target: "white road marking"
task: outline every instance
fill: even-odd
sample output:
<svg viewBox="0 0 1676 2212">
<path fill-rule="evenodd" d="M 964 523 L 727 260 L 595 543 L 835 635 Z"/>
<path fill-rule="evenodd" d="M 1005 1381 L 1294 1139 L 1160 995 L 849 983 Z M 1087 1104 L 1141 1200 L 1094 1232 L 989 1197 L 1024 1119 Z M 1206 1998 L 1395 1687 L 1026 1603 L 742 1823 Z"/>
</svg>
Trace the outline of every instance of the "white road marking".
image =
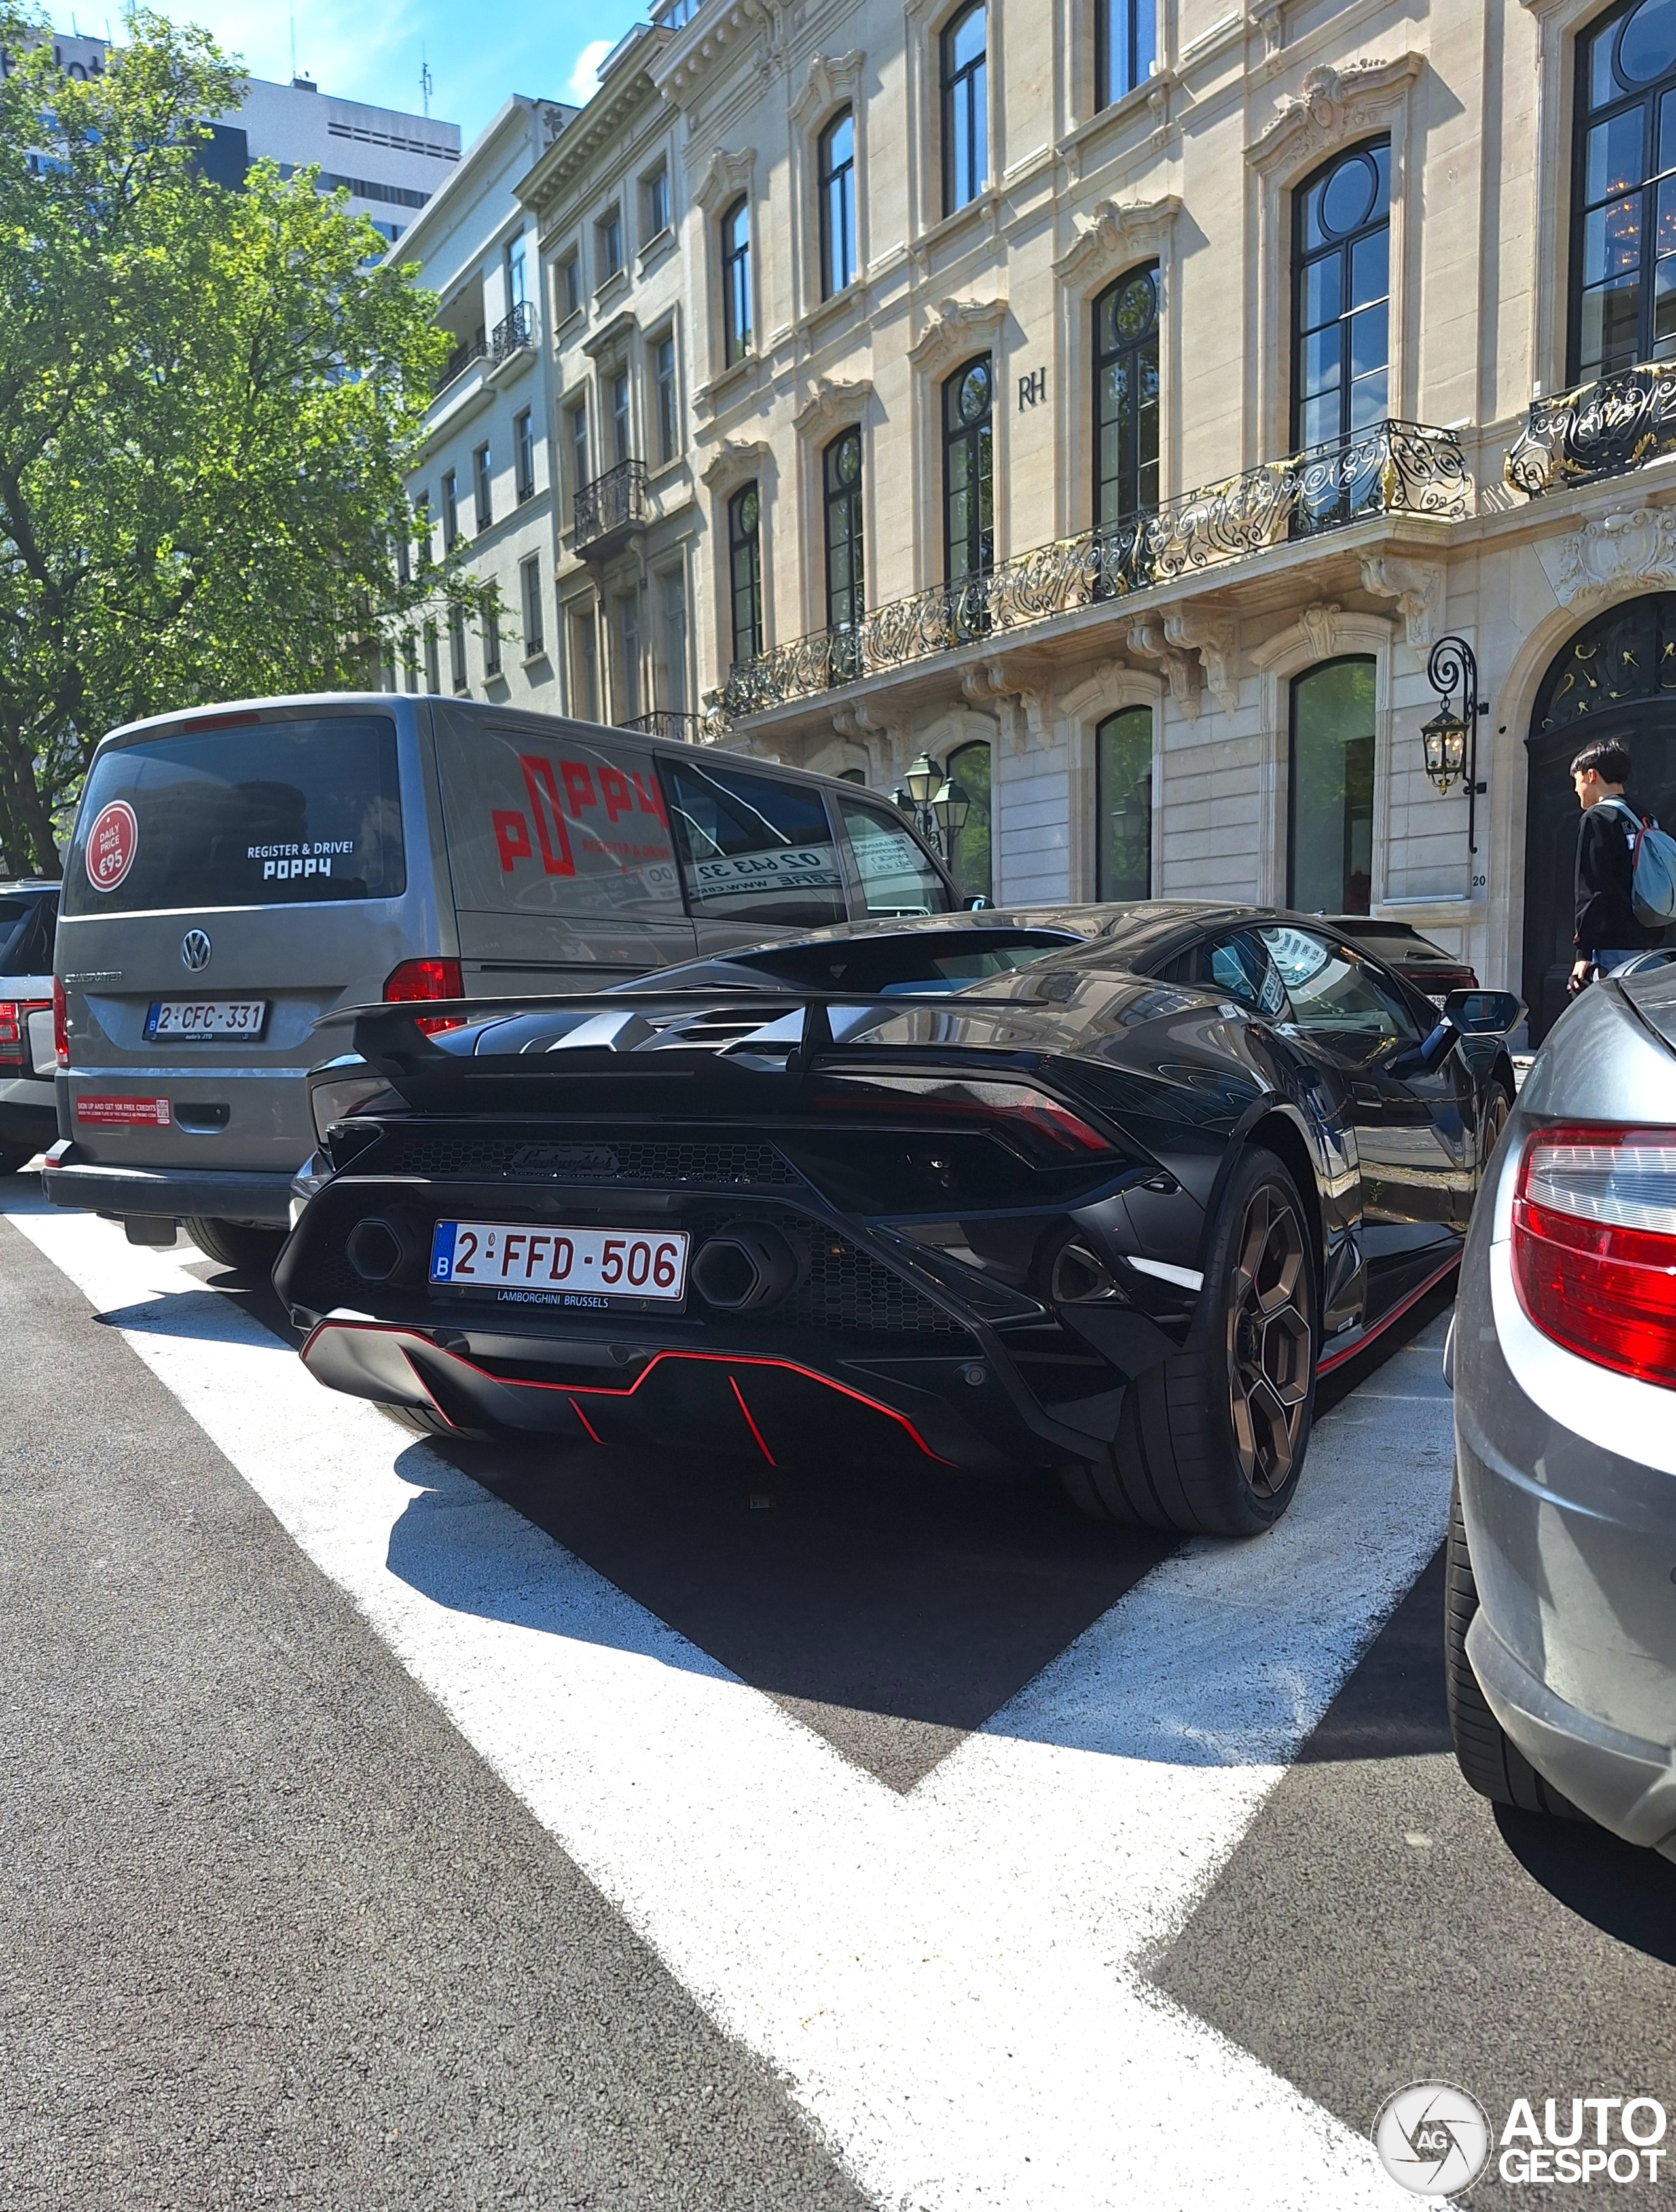
<svg viewBox="0 0 1676 2212">
<path fill-rule="evenodd" d="M 1451 1459 L 1448 1401 L 1417 1391 L 1395 1452 L 1390 1416 L 1349 1401 L 1319 1425 L 1301 1494 L 1280 1529 L 1254 1546 L 1194 1543 L 1160 1566 L 904 1799 L 875 1781 L 370 1407 L 325 1392 L 286 1348 L 187 1271 L 188 1255 L 129 1248 L 106 1223 L 39 1210 L 9 1217 L 116 1326 L 320 1568 L 352 1597 L 404 1665 L 721 2027 L 768 2061 L 849 2169 L 883 2206 L 948 2212 L 1096 2212 L 1096 2208 L 1390 2206 L 1409 2199 L 1378 2167 L 1369 2143 L 1146 1982 L 1145 1972 L 1224 1864 L 1309 1731 L 1443 1534 Z M 1431 1347 L 1401 1352 L 1382 1372 L 1388 1393 L 1405 1369 L 1430 1385 Z"/>
</svg>

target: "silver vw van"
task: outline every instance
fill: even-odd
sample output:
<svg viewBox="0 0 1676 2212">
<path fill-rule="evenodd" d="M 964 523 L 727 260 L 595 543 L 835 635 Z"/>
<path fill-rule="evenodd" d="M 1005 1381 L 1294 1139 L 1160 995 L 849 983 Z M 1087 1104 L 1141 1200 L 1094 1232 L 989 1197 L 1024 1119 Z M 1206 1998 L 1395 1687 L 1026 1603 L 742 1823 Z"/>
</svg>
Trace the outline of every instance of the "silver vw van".
<svg viewBox="0 0 1676 2212">
<path fill-rule="evenodd" d="M 240 1267 L 270 1261 L 284 1233 L 291 1177 L 314 1146 L 303 1073 L 347 1046 L 349 1034 L 320 1018 L 370 1001 L 596 989 L 673 963 L 827 921 L 949 910 L 959 902 L 944 870 L 896 808 L 853 784 L 639 733 L 434 696 L 343 694 L 213 707 L 119 728 L 102 740 L 91 765 L 68 854 L 57 942 L 59 1141 L 48 1156 L 45 1186 L 52 1202 L 124 1219 L 134 1242 L 170 1243 L 179 1222 L 211 1256 Z"/>
</svg>

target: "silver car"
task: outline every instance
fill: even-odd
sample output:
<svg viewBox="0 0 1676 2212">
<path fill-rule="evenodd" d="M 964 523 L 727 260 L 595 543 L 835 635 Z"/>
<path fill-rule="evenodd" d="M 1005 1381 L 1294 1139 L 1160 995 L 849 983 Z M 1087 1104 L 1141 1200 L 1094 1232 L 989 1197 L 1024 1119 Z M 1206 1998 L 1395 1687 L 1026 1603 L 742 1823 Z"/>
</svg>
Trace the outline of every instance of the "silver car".
<svg viewBox="0 0 1676 2212">
<path fill-rule="evenodd" d="M 1466 1249 L 1446 1367 L 1454 1390 L 1458 1479 L 1448 1537 L 1445 1640 L 1454 1747 L 1467 1782 L 1487 1798 L 1529 1810 L 1583 1814 L 1625 1839 L 1676 1857 L 1676 967 L 1595 983 L 1556 1026 L 1534 1060 L 1480 1198 Z"/>
<path fill-rule="evenodd" d="M 12 1174 L 52 1144 L 57 1134 L 52 967 L 53 938 L 58 903 L 58 885 L 41 881 L 0 882 L 0 1175 Z"/>
</svg>

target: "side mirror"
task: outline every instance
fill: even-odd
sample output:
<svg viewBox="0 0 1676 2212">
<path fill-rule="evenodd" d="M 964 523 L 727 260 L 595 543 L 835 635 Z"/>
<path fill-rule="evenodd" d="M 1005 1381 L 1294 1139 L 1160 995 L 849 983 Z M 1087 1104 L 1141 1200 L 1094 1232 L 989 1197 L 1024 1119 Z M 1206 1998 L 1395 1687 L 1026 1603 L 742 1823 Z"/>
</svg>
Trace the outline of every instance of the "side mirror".
<svg viewBox="0 0 1676 2212">
<path fill-rule="evenodd" d="M 962 910 L 972 911 L 987 909 L 991 903 L 987 896 L 981 895 L 973 895 L 965 899 Z"/>
<path fill-rule="evenodd" d="M 1442 1012 L 1442 1021 L 1466 1037 L 1505 1037 L 1518 1027 L 1527 1011 L 1524 1002 L 1513 992 L 1476 989 L 1453 991 L 1447 995 Z"/>
</svg>

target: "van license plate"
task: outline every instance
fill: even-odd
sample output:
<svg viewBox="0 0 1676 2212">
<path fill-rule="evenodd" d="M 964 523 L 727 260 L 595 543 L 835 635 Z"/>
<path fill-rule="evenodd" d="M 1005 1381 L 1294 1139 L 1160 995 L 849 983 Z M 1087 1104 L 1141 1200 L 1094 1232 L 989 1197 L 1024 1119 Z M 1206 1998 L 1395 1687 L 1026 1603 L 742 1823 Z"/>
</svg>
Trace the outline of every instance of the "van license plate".
<svg viewBox="0 0 1676 2212">
<path fill-rule="evenodd" d="M 683 1302 L 689 1241 L 686 1232 L 553 1227 L 444 1220 L 434 1228 L 429 1277 L 432 1286 L 490 1291 L 502 1303 L 595 1308 L 623 1301 Z"/>
<path fill-rule="evenodd" d="M 259 1038 L 264 1027 L 268 1002 L 262 1000 L 154 1001 L 149 1009 L 144 1031 L 147 1040 L 162 1037 Z"/>
</svg>

